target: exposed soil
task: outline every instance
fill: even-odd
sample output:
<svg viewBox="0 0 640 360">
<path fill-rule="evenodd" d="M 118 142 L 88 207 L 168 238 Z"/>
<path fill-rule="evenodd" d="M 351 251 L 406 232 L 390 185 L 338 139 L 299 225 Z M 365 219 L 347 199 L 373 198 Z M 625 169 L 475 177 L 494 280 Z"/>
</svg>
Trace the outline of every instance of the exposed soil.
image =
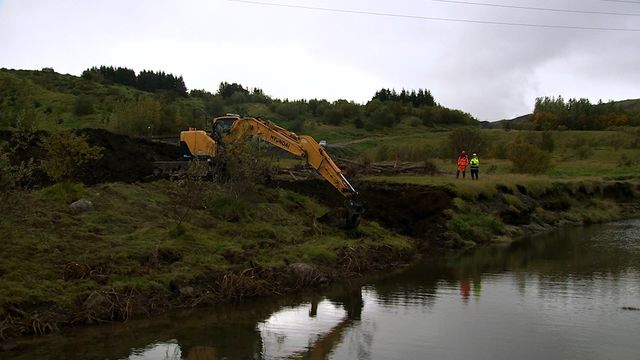
<svg viewBox="0 0 640 360">
<path fill-rule="evenodd" d="M 410 236 L 417 239 L 419 248 L 426 248 L 436 244 L 442 231 L 446 217 L 443 212 L 452 207 L 452 200 L 456 195 L 444 188 L 438 187 L 403 184 L 396 184 L 361 181 L 354 184 L 359 192 L 358 198 L 366 210 L 362 216 L 366 219 L 375 221 L 387 228 L 404 235 Z M 330 207 L 336 207 L 341 206 L 344 199 L 326 181 L 319 179 L 311 180 L 283 180 L 273 181 L 271 185 L 294 191 L 309 196 Z"/>
<path fill-rule="evenodd" d="M 104 148 L 103 157 L 89 167 L 81 181 L 90 184 L 113 181 L 132 182 L 147 180 L 153 176 L 153 161 L 159 161 L 178 160 L 180 156 L 179 148 L 173 145 L 151 141 L 144 139 L 134 139 L 127 136 L 115 134 L 99 129 L 83 129 L 78 132 L 85 137 L 90 144 Z"/>
<path fill-rule="evenodd" d="M 115 134 L 102 129 L 81 129 L 75 131 L 76 134 L 84 136 L 89 144 L 103 148 L 101 159 L 87 166 L 78 180 L 86 184 L 92 184 L 117 181 L 130 183 L 148 180 L 153 180 L 154 172 L 153 161 L 165 161 L 178 160 L 180 156 L 179 148 L 173 145 L 151 141 L 139 138 L 133 138 L 123 135 Z M 18 152 L 20 158 L 14 160 L 23 161 L 32 158 L 36 161 L 40 161 L 46 157 L 46 153 L 41 144 L 47 133 L 43 132 L 37 132 L 31 142 Z M 51 182 L 43 172 L 36 176 L 34 185 L 43 185 Z M 0 134 L 0 139 L 10 141 L 13 133 L 3 130 Z"/>
</svg>

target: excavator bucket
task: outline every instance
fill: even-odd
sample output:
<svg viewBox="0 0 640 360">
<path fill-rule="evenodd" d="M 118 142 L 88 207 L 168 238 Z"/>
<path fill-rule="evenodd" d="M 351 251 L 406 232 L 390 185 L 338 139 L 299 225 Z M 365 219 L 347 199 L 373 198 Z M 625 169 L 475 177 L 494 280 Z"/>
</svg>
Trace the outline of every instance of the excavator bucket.
<svg viewBox="0 0 640 360">
<path fill-rule="evenodd" d="M 347 200 L 344 207 L 336 208 L 329 212 L 318 218 L 319 221 L 333 227 L 337 227 L 343 229 L 354 229 L 359 225 L 364 209 L 361 203 L 351 200 Z"/>
</svg>

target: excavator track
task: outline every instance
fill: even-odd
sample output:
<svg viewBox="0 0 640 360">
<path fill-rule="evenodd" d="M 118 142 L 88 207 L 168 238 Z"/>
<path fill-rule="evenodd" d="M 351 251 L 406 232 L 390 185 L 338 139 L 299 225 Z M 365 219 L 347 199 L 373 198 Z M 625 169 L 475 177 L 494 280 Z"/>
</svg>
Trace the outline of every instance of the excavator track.
<svg viewBox="0 0 640 360">
<path fill-rule="evenodd" d="M 181 176 L 185 173 L 189 166 L 189 162 L 185 161 L 157 161 L 152 164 L 153 165 L 154 175 L 156 177 L 170 177 Z"/>
</svg>

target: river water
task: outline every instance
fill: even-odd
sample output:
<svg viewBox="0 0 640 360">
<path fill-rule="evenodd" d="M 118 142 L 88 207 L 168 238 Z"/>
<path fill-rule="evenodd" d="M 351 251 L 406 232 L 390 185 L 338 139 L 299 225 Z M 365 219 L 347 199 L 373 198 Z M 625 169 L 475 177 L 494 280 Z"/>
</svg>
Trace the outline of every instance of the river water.
<svg viewBox="0 0 640 360">
<path fill-rule="evenodd" d="M 19 351 L 0 353 L 0 357 L 23 359 L 59 358 L 66 359 L 404 359 L 640 359 L 640 219 L 602 225 L 562 229 L 551 233 L 522 240 L 502 247 L 486 248 L 449 257 L 427 258 L 420 264 L 400 272 L 357 284 L 342 285 L 317 293 L 259 300 L 237 305 L 170 313 L 156 318 L 117 324 L 73 329 L 38 340 Z"/>
</svg>

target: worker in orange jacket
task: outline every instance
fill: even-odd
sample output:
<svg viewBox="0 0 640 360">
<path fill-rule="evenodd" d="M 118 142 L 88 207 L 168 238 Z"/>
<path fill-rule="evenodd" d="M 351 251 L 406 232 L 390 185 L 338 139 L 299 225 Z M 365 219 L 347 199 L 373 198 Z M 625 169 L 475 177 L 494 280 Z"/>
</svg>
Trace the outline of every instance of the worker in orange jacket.
<svg viewBox="0 0 640 360">
<path fill-rule="evenodd" d="M 466 172 L 466 167 L 467 167 L 469 163 L 469 159 L 465 151 L 463 150 L 462 149 L 461 154 L 458 158 L 457 163 L 457 171 L 456 178 L 459 178 L 460 173 L 462 173 L 463 178 L 465 178 Z"/>
</svg>

